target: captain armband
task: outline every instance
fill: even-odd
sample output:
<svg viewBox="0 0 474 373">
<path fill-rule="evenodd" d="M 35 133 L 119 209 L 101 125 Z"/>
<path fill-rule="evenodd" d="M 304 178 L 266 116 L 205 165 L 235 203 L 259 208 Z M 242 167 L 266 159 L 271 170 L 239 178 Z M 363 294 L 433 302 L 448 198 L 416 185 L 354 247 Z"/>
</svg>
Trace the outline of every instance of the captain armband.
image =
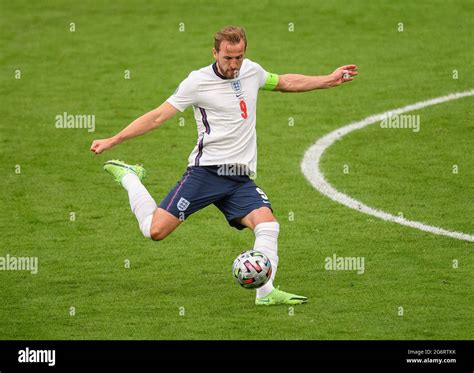
<svg viewBox="0 0 474 373">
<path fill-rule="evenodd" d="M 279 76 L 277 74 L 271 73 L 267 73 L 267 77 L 264 85 L 259 89 L 264 90 L 268 90 L 270 91 L 275 90 L 275 89 L 278 84 L 279 80 Z"/>
</svg>

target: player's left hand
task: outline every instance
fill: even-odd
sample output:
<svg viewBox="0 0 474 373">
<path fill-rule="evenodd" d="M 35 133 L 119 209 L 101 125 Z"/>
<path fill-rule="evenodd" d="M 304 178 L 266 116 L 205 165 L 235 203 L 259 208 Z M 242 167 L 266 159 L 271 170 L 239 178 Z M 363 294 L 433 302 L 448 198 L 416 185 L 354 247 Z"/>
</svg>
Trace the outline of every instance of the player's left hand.
<svg viewBox="0 0 474 373">
<path fill-rule="evenodd" d="M 333 86 L 337 86 L 346 82 L 352 81 L 354 76 L 358 75 L 357 66 L 353 64 L 349 65 L 342 66 L 338 68 L 329 76 L 330 78 L 330 85 Z"/>
</svg>

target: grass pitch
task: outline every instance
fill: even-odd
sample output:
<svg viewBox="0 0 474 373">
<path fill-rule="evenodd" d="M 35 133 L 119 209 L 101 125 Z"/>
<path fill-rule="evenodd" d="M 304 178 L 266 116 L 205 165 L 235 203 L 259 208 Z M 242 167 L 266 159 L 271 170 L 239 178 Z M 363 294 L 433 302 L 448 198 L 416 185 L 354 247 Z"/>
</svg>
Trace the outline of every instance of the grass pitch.
<svg viewBox="0 0 474 373">
<path fill-rule="evenodd" d="M 1 176 L 1 255 L 39 257 L 38 275 L 23 271 L 0 271 L 0 339 L 472 339 L 474 327 L 472 243 L 434 235 L 373 218 L 339 205 L 314 190 L 299 170 L 304 151 L 322 135 L 363 117 L 427 99 L 474 88 L 472 69 L 473 4 L 468 1 L 329 2 L 315 1 L 244 1 L 229 11 L 228 4 L 220 1 L 129 2 L 123 1 L 51 1 L 47 2 L 3 1 L 0 6 Z M 259 95 L 258 125 L 259 171 L 256 183 L 268 194 L 281 225 L 279 246 L 280 262 L 276 282 L 285 290 L 309 296 L 310 303 L 300 307 L 255 308 L 254 293 L 234 285 L 230 267 L 237 254 L 253 245 L 253 233 L 231 229 L 217 208 L 210 207 L 192 216 L 166 240 L 156 243 L 143 238 L 130 211 L 127 196 L 102 169 L 102 163 L 111 157 L 144 164 L 150 173 L 145 183 L 158 203 L 185 171 L 187 158 L 197 138 L 191 109 L 178 116 L 156 131 L 123 144 L 99 157 L 88 152 L 92 139 L 110 137 L 134 119 L 162 103 L 190 71 L 212 63 L 212 34 L 227 23 L 245 26 L 249 41 L 247 56 L 271 72 L 325 75 L 344 64 L 356 63 L 361 75 L 353 82 L 331 90 L 294 94 L 263 92 Z M 473 233 L 473 98 L 465 98 L 411 113 L 420 115 L 421 125 L 417 134 L 409 129 L 382 129 L 375 124 L 349 135 L 329 149 L 322 160 L 322 169 L 333 186 L 375 208 L 448 229 Z M 96 115 L 95 133 L 82 129 L 57 129 L 54 118 L 64 113 Z M 334 256 L 365 258 L 365 272 L 325 270 L 325 258 Z"/>
</svg>

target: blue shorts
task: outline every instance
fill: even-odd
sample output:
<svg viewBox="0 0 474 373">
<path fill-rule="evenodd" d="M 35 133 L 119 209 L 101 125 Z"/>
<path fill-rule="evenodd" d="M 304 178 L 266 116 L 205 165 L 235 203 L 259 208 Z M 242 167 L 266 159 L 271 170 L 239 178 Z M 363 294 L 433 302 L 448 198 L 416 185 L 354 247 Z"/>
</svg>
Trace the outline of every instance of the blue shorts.
<svg viewBox="0 0 474 373">
<path fill-rule="evenodd" d="M 189 166 L 182 178 L 161 202 L 159 207 L 169 212 L 180 220 L 184 220 L 193 213 L 202 209 L 213 203 L 225 216 L 230 225 L 240 230 L 246 227 L 239 224 L 237 220 L 244 217 L 255 209 L 265 206 L 271 209 L 271 204 L 268 198 L 265 194 L 254 182 L 249 176 L 245 175 L 226 176 L 218 174 L 218 166 Z"/>
</svg>

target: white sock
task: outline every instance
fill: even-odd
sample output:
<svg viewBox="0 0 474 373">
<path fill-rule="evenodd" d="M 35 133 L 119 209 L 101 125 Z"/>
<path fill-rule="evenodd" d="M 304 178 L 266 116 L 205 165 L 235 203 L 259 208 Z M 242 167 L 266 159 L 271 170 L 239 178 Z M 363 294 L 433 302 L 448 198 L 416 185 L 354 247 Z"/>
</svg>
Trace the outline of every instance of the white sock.
<svg viewBox="0 0 474 373">
<path fill-rule="evenodd" d="M 139 179 L 135 174 L 126 174 L 121 181 L 122 186 L 128 191 L 131 209 L 138 221 L 140 229 L 145 237 L 150 238 L 151 236 L 150 230 L 153 214 L 157 208 L 156 203 Z"/>
<path fill-rule="evenodd" d="M 256 294 L 257 298 L 261 298 L 266 296 L 274 290 L 273 283 L 277 270 L 279 258 L 277 254 L 278 246 L 279 223 L 275 222 L 264 222 L 266 223 L 261 223 L 255 226 L 254 233 L 256 237 L 254 246 L 254 250 L 259 251 L 266 255 L 272 263 L 272 274 L 270 280 L 263 286 L 257 289 Z"/>
</svg>

